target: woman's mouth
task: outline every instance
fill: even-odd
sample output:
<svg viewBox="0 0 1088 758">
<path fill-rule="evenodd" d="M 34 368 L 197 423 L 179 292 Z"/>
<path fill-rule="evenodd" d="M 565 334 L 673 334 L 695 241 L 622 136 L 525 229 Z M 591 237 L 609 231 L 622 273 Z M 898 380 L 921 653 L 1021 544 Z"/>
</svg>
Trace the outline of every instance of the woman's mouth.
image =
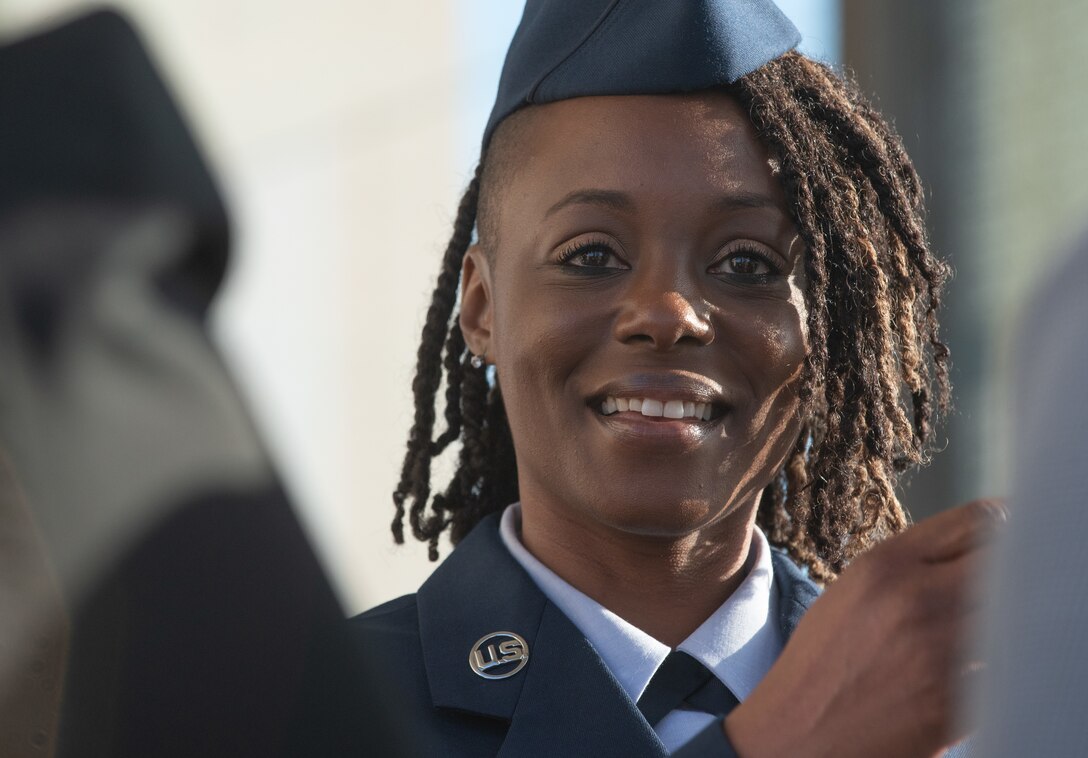
<svg viewBox="0 0 1088 758">
<path fill-rule="evenodd" d="M 657 398 L 642 398 L 607 396 L 602 400 L 595 401 L 590 407 L 596 418 L 613 439 L 646 453 L 671 454 L 694 450 L 705 441 L 714 437 L 725 415 L 725 409 L 704 401 Z"/>
<path fill-rule="evenodd" d="M 607 416 L 626 413 L 639 414 L 644 417 L 673 420 L 710 421 L 714 414 L 713 404 L 704 402 L 694 402 L 690 400 L 624 397 L 607 396 L 600 404 L 599 408 L 602 415 Z"/>
<path fill-rule="evenodd" d="M 650 372 L 629 375 L 601 386 L 597 393 L 586 398 L 588 409 L 612 440 L 641 451 L 656 454 L 671 454 L 697 449 L 704 441 L 720 438 L 724 433 L 724 425 L 731 413 L 731 404 L 721 385 L 695 372 L 674 370 L 666 372 Z"/>
</svg>

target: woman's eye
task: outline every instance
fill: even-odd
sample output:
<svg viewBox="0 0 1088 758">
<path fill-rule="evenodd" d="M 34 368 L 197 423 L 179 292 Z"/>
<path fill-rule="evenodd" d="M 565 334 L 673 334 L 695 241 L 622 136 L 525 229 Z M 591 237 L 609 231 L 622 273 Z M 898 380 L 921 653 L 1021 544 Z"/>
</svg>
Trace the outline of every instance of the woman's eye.
<svg viewBox="0 0 1088 758">
<path fill-rule="evenodd" d="M 624 269 L 628 266 L 615 254 L 608 248 L 594 245 L 574 248 L 565 252 L 562 256 L 560 262 L 566 265 L 582 268 L 611 269 Z"/>
<path fill-rule="evenodd" d="M 711 273 L 728 274 L 746 276 L 768 276 L 778 272 L 763 255 L 745 252 L 736 252 L 721 259 L 711 267 Z"/>
</svg>

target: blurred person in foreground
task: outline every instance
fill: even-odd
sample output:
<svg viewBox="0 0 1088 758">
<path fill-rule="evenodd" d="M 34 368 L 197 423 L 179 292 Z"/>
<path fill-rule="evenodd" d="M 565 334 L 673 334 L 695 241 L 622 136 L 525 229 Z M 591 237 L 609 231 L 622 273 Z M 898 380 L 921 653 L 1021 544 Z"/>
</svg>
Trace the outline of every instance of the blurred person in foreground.
<svg viewBox="0 0 1088 758">
<path fill-rule="evenodd" d="M 228 214 L 210 170 L 134 28 L 116 12 L 98 9 L 0 44 L 0 468 L 0 756 L 271 757 L 282 752 L 311 643 L 343 616 L 248 414 L 241 394 L 208 334 L 206 316 L 226 271 L 230 245 Z M 377 728 L 370 737 L 379 752 L 388 745 Z"/>
<path fill-rule="evenodd" d="M 366 754 L 366 702 L 394 702 L 427 755 L 555 755 L 932 756 L 961 739 L 953 720 L 961 634 L 971 612 L 965 589 L 980 546 L 1001 516 L 994 504 L 971 503 L 912 528 L 894 490 L 900 474 L 925 460 L 935 421 L 948 399 L 947 354 L 936 321 L 947 268 L 930 250 L 923 225 L 922 186 L 896 134 L 849 80 L 794 51 L 800 35 L 770 0 L 674 2 L 530 0 L 510 48 L 476 174 L 462 199 L 424 328 L 413 389 L 417 409 L 395 503 L 394 536 L 402 542 L 405 525 L 436 554 L 445 533 L 458 546 L 418 592 L 375 608 L 348 623 L 348 643 L 386 662 L 392 684 L 380 691 L 345 667 L 324 692 L 330 755 Z M 461 450 L 453 479 L 432 492 L 432 463 L 455 442 Z"/>
<path fill-rule="evenodd" d="M 1012 494 L 1009 509 L 1013 527 L 997 545 L 994 569 L 988 576 L 988 606 L 981 631 L 987 669 L 979 678 L 972 704 L 980 721 L 979 754 L 992 758 L 1008 758 L 1031 755 L 1058 758 L 1088 756 L 1088 728 L 1084 720 L 1088 700 L 1083 693 L 1088 674 L 1082 633 L 1088 621 L 1088 575 L 1077 559 L 1088 523 L 1083 473 L 1088 456 L 1088 316 L 1088 237 L 1086 233 L 1038 291 L 1028 312 L 1016 352 L 1018 359 Z"/>
</svg>

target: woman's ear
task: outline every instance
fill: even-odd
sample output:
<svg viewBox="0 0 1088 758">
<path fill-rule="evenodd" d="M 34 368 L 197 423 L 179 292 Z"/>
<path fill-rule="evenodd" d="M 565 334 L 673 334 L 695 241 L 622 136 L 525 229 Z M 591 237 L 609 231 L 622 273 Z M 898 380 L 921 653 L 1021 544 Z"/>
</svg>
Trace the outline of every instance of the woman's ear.
<svg viewBox="0 0 1088 758">
<path fill-rule="evenodd" d="M 461 285 L 461 302 L 459 322 L 468 349 L 474 354 L 485 358 L 488 363 L 494 363 L 495 356 L 491 339 L 492 329 L 492 297 L 490 265 L 486 253 L 477 245 L 472 245 L 467 252 L 462 262 Z"/>
</svg>

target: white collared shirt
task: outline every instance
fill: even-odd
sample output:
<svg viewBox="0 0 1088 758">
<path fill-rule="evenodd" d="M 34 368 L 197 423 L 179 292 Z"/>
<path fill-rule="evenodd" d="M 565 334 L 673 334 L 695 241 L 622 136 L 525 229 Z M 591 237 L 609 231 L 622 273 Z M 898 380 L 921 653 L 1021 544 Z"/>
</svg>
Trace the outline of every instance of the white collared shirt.
<svg viewBox="0 0 1088 758">
<path fill-rule="evenodd" d="M 743 702 L 769 670 L 781 652 L 783 644 L 776 620 L 777 616 L 770 548 L 762 531 L 755 527 L 751 548 L 751 569 L 736 591 L 678 647 L 704 664 Z M 521 517 L 520 505 L 516 503 L 506 508 L 501 519 L 500 535 L 511 555 L 526 571 L 549 600 L 557 606 L 588 639 L 631 700 L 636 703 L 652 677 L 670 651 L 668 646 L 630 624 L 566 582 L 527 551 L 520 539 Z M 716 719 L 714 715 L 688 710 L 674 710 L 652 727 L 668 750 L 675 751 Z"/>
</svg>

